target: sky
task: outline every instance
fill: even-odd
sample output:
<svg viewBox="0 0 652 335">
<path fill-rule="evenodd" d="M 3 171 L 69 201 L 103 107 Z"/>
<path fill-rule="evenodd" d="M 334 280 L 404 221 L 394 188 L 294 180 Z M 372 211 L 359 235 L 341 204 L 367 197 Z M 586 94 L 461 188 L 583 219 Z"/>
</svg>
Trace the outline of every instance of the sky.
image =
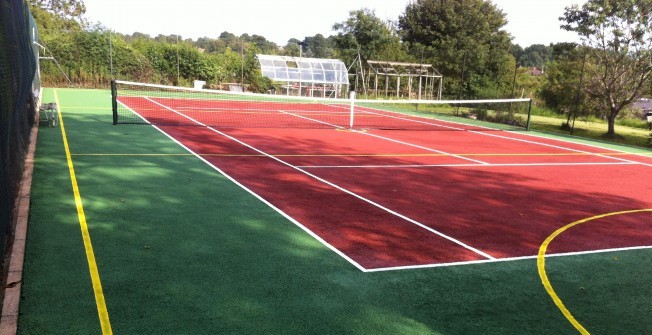
<svg viewBox="0 0 652 335">
<path fill-rule="evenodd" d="M 217 38 L 222 32 L 227 31 L 238 36 L 245 33 L 252 35 L 260 35 L 279 45 L 285 45 L 290 38 L 301 39 L 319 34 L 326 36 L 336 33 L 332 30 L 332 24 L 345 21 L 349 16 L 350 11 L 365 8 L 373 9 L 380 19 L 397 20 L 411 0 L 217 0 L 195 0 L 173 1 L 149 0 L 83 0 L 87 8 L 86 18 L 119 33 L 128 34 L 139 32 L 153 36 L 177 34 L 184 38 L 193 38 L 206 37 Z M 492 2 L 505 13 L 509 23 L 504 28 L 512 35 L 514 43 L 526 47 L 533 44 L 545 44 L 561 42 L 578 42 L 577 34 L 560 30 L 558 17 L 563 14 L 564 8 L 573 4 L 582 4 L 586 0 L 493 0 Z"/>
</svg>

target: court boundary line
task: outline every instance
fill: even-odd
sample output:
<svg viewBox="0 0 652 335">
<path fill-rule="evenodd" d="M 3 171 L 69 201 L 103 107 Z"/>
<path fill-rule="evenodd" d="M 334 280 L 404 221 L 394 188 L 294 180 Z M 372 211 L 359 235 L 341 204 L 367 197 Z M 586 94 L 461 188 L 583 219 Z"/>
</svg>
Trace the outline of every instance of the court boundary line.
<svg viewBox="0 0 652 335">
<path fill-rule="evenodd" d="M 475 162 L 481 164 L 490 164 L 486 162 L 465 157 L 454 154 L 449 153 L 436 149 L 416 144 L 398 140 L 383 136 L 362 131 L 355 129 L 350 129 L 351 133 L 352 132 L 369 136 L 396 143 L 432 152 L 434 152 L 463 160 Z M 286 114 L 316 122 L 332 126 L 339 129 L 347 129 L 347 128 L 329 123 L 324 121 L 313 119 L 308 117 L 287 112 L 288 111 L 280 111 Z"/>
<path fill-rule="evenodd" d="M 310 157 L 370 157 L 388 157 L 392 158 L 397 157 L 449 157 L 449 154 L 429 153 L 381 153 L 375 154 L 371 153 L 367 154 L 287 154 L 277 153 L 279 154 L 269 154 L 276 157 L 299 157 L 303 158 Z M 516 153 L 512 154 L 506 153 L 498 153 L 494 154 L 488 153 L 483 154 L 454 154 L 459 156 L 472 157 L 478 156 L 483 157 L 547 157 L 594 156 L 593 154 L 577 153 Z M 189 153 L 143 153 L 139 154 L 129 153 L 81 153 L 71 153 L 71 156 L 89 157 L 98 156 L 96 157 L 111 156 L 137 157 L 176 156 L 193 156 Z M 204 153 L 198 155 L 213 157 L 262 157 L 265 155 L 259 154 L 223 153 Z M 633 155 L 629 153 L 600 153 L 604 155 L 624 156 Z M 641 164 L 635 163 L 622 162 L 614 163 L 605 163 L 606 164 Z M 601 164 L 597 161 L 596 164 Z M 493 166 L 493 163 L 488 164 Z"/>
<path fill-rule="evenodd" d="M 538 256 L 523 256 L 521 257 L 495 258 L 486 260 L 482 260 L 448 263 L 435 263 L 419 265 L 365 269 L 367 268 L 357 267 L 363 272 L 377 272 L 399 270 L 420 269 L 441 267 L 491 263 L 534 259 Z M 652 246 L 639 246 L 637 247 L 615 248 L 611 249 L 593 250 L 546 255 L 546 257 L 564 257 L 578 255 L 615 252 L 631 250 L 639 250 L 652 249 Z M 525 134 L 539 138 L 570 143 L 614 151 L 613 155 L 634 155 L 644 157 L 650 157 L 644 154 L 633 153 L 575 142 L 563 140 L 530 134 Z M 295 220 L 276 208 L 268 202 L 227 175 L 221 172 L 225 176 L 272 208 L 276 210 L 292 222 L 302 227 L 302 225 Z M 152 101 L 153 102 L 209 129 L 223 136 L 230 137 L 213 128 L 195 120 L 162 104 Z M 640 162 L 623 160 L 622 162 L 604 163 L 610 165 L 628 165 L 645 164 Z M 558 147 L 561 149 L 570 150 L 578 153 L 577 155 L 583 155 L 596 156 L 596 153 L 582 151 L 564 147 Z M 182 147 L 191 152 L 192 151 L 163 131 L 152 125 L 176 143 L 180 144 Z M 310 234 L 311 231 L 304 227 L 303 229 L 325 245 L 330 245 L 317 236 Z M 310 174 L 296 166 L 287 163 L 287 165 L 305 173 Z M 275 155 L 269 154 L 261 155 L 275 159 Z M 485 165 L 472 164 L 468 164 L 469 166 L 480 167 Z M 207 164 L 217 170 L 221 171 L 210 163 L 208 161 Z M 547 145 L 544 143 L 531 141 L 534 144 Z M 200 155 L 192 153 L 205 162 L 206 162 Z M 468 131 L 480 134 L 484 132 L 468 130 Z M 256 151 L 260 151 L 259 150 L 244 144 Z M 612 153 L 599 153 L 603 155 L 608 155 Z M 443 152 L 442 156 L 450 156 Z M 558 154 L 561 155 L 574 155 L 576 154 Z M 517 133 L 508 130 L 504 130 L 511 133 Z M 291 155 L 277 155 L 278 156 L 293 156 Z M 514 138 L 504 137 L 506 139 L 512 139 Z M 528 141 L 521 139 L 513 139 L 517 140 Z M 451 122 L 446 120 L 441 120 L 445 122 Z M 237 142 L 241 141 L 233 138 Z M 132 109 L 126 106 L 125 107 L 131 110 Z M 604 158 L 612 158 L 608 156 Z"/>
<path fill-rule="evenodd" d="M 608 156 L 598 153 L 593 153 L 579 149 L 575 149 L 558 145 L 551 144 L 524 139 L 516 138 L 494 134 L 489 134 L 481 132 L 475 131 L 469 131 L 469 132 L 477 134 L 510 140 L 515 141 L 528 143 L 543 146 L 555 148 L 563 150 L 576 152 L 583 153 L 600 157 L 605 158 L 644 165 L 652 167 L 652 164 L 648 164 L 640 162 L 634 161 L 629 160 L 617 157 L 612 157 Z M 583 145 L 580 143 L 576 143 L 574 144 Z M 573 142 L 565 142 L 568 143 L 575 143 Z"/>
<path fill-rule="evenodd" d="M 499 258 L 492 260 L 482 260 L 466 261 L 446 263 L 435 263 L 403 266 L 387 267 L 368 269 L 367 272 L 385 272 L 394 271 L 415 270 L 454 266 L 477 265 L 485 264 L 509 262 L 525 260 L 532 260 L 537 259 L 538 255 L 531 255 L 529 256 L 523 256 Z M 546 258 L 566 257 L 587 255 L 596 254 L 604 254 L 614 252 L 620 252 L 638 250 L 652 250 L 652 245 L 650 246 L 639 246 L 593 250 L 582 251 L 551 254 L 546 254 Z"/>
<path fill-rule="evenodd" d="M 367 270 L 348 256 L 336 248 L 298 221 L 247 187 L 213 164 L 208 161 L 203 157 L 192 150 L 167 133 L 156 125 L 149 124 L 155 129 L 183 148 L 194 156 L 225 177 L 230 181 L 244 190 L 256 198 L 304 231 L 335 253 L 347 261 L 362 272 L 366 272 Z M 133 109 L 123 104 L 124 107 L 137 114 Z M 178 114 L 183 116 L 183 114 L 178 113 Z"/>
<path fill-rule="evenodd" d="M 453 121 L 439 118 L 437 115 L 423 115 L 407 114 L 403 112 L 389 110 L 385 110 L 380 108 L 361 105 L 355 105 L 355 107 L 361 109 L 359 113 L 364 113 L 374 115 L 378 115 L 384 117 L 395 118 L 412 122 L 422 123 L 434 126 L 439 127 L 462 131 L 470 131 L 467 129 L 450 126 L 405 118 L 407 116 L 414 118 L 432 121 L 437 121 L 462 126 L 468 126 L 487 129 L 488 130 L 493 130 L 502 131 L 503 129 L 469 123 L 465 123 L 457 121 Z M 360 103 L 378 103 L 378 101 L 370 100 L 356 100 Z M 385 115 L 381 113 L 395 114 L 397 115 Z M 400 114 L 403 118 L 396 116 Z M 420 103 L 417 99 L 416 103 Z"/>
<path fill-rule="evenodd" d="M 541 245 L 537 257 L 537 268 L 540 278 L 545 289 L 555 304 L 570 323 L 583 335 L 588 335 L 589 333 L 575 318 L 569 310 L 565 306 L 554 290 L 548 278 L 545 268 L 545 264 L 546 252 L 549 245 L 555 238 L 570 229 L 578 225 L 608 217 L 622 215 L 646 212 L 652 212 L 652 209 L 640 209 L 638 210 L 630 210 L 607 213 L 590 217 L 575 221 L 556 230 L 549 236 L 544 241 Z"/>
<path fill-rule="evenodd" d="M 482 164 L 416 164 L 394 165 L 335 165 L 331 166 L 325 165 L 305 166 L 298 166 L 296 167 L 309 169 L 334 168 L 414 168 L 422 168 L 445 167 L 517 167 L 540 166 L 594 166 L 617 165 L 641 165 L 631 162 L 588 162 L 584 163 L 580 162 L 576 163 L 567 163 L 561 162 L 559 163 L 500 163 L 492 164 L 494 163 Z"/>
<path fill-rule="evenodd" d="M 623 150 L 610 148 L 593 144 L 586 143 L 580 142 L 575 142 L 567 139 L 563 139 L 554 137 L 548 137 L 537 134 L 531 133 L 518 133 L 518 134 L 526 136 L 534 137 L 540 139 L 546 139 L 559 142 L 579 145 L 594 148 L 613 151 L 614 154 L 623 155 L 630 155 L 647 158 L 652 158 L 652 152 L 648 154 L 641 153 L 635 152 L 628 152 Z M 643 162 L 631 161 L 639 164 L 644 165 L 652 167 L 652 164 L 644 163 Z M 601 153 L 599 154 L 608 156 L 608 153 Z M 510 132 L 516 134 L 516 132 Z M 541 143 L 539 142 L 533 142 L 536 143 Z M 590 154 L 594 154 L 589 152 L 588 152 Z"/>
<path fill-rule="evenodd" d="M 79 189 L 65 129 L 63 117 L 61 110 L 61 106 L 56 88 L 53 93 L 57 108 L 63 143 L 67 161 L 74 198 L 86 256 L 88 266 L 100 324 L 103 335 L 108 335 L 113 334 L 105 298 L 102 287 L 98 266 L 96 262 L 95 256 L 83 206 L 80 190 Z"/>
<path fill-rule="evenodd" d="M 278 158 L 268 154 L 263 151 L 248 144 L 236 138 L 204 124 L 169 107 L 152 100 L 151 101 L 170 111 L 188 119 L 218 134 L 264 155 L 280 163 L 332 187 L 350 195 L 371 205 L 381 209 L 404 220 L 420 227 L 451 242 L 488 259 L 495 259 L 494 257 L 476 248 L 469 245 L 415 220 L 381 205 L 373 201 L 333 183 L 295 166 Z M 369 271 L 365 267 L 365 272 Z"/>
<path fill-rule="evenodd" d="M 436 117 L 430 118 L 426 116 L 416 115 L 409 115 L 412 117 L 430 119 L 461 126 L 476 126 L 480 128 L 502 131 L 514 134 L 535 137 L 540 139 L 544 139 L 594 148 L 610 150 L 621 153 L 649 158 L 651 156 L 640 153 L 630 153 L 622 150 L 609 148 L 601 146 L 580 142 L 576 142 L 566 139 L 562 139 L 554 137 L 548 137 L 516 130 L 503 129 L 471 124 L 455 121 L 437 118 Z M 492 134 L 481 131 L 470 129 L 459 128 L 460 130 L 487 136 L 491 136 L 534 144 L 555 147 L 559 149 L 566 150 L 609 158 L 606 153 L 593 153 L 576 149 L 560 146 L 550 145 L 545 143 L 514 138 Z M 361 106 L 364 108 L 388 113 L 404 115 L 400 112 L 383 110 L 378 108 L 368 107 Z M 639 164 L 652 167 L 652 164 L 635 161 L 630 161 Z M 419 121 L 418 121 L 405 118 L 403 120 L 413 122 L 424 123 Z M 630 160 L 619 159 L 615 157 L 610 158 L 626 161 Z M 373 111 L 368 113 L 376 114 Z M 386 116 L 381 114 L 377 115 Z"/>
</svg>

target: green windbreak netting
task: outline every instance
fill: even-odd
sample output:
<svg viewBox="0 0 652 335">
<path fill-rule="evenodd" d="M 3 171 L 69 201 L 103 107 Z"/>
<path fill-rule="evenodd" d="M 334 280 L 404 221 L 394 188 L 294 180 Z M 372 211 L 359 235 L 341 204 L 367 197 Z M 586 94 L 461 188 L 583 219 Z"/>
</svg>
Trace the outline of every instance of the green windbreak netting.
<svg viewBox="0 0 652 335">
<path fill-rule="evenodd" d="M 37 69 L 37 52 L 34 48 L 36 30 L 25 0 L 0 0 L 0 178 L 0 246 L 4 251 L 7 238 L 12 232 L 12 220 L 14 203 L 20 182 L 25 155 L 28 147 L 30 129 L 34 122 L 39 88 L 35 76 Z"/>
</svg>

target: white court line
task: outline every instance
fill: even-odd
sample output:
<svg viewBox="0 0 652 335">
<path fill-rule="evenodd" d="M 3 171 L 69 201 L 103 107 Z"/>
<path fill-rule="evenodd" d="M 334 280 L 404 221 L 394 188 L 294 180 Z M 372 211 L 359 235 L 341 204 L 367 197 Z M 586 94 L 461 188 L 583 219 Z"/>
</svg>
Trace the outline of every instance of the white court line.
<svg viewBox="0 0 652 335">
<path fill-rule="evenodd" d="M 570 148 L 561 146 L 549 145 L 541 142 L 531 141 L 492 134 L 475 130 L 470 130 L 452 127 L 447 128 L 462 130 L 486 136 L 491 136 L 534 144 L 542 145 L 570 151 L 585 153 L 592 155 L 624 161 L 652 167 L 652 164 L 612 157 L 595 153 Z M 615 152 L 627 153 L 633 155 L 644 157 L 650 157 L 646 155 L 634 153 L 630 153 L 620 150 L 613 149 L 585 143 L 575 142 L 568 140 L 546 137 L 534 134 L 518 132 L 519 135 L 530 136 L 555 141 L 590 147 L 611 150 Z M 471 126 L 494 130 L 495 128 L 488 127 L 479 125 L 469 124 L 442 119 L 434 119 L 440 122 L 467 126 Z M 360 105 L 360 108 L 375 110 L 383 113 L 387 113 L 405 115 L 399 112 L 382 110 L 377 108 L 367 107 Z M 423 123 L 424 122 L 407 118 L 398 118 L 400 119 L 412 122 Z M 431 118 L 418 115 L 409 115 L 412 117 L 421 118 L 431 120 Z M 393 116 L 365 111 L 361 111 L 364 112 L 384 116 L 393 117 Z M 517 132 L 508 130 L 502 130 L 510 133 L 517 134 Z M 437 126 L 447 127 L 445 126 L 431 123 L 427 123 Z"/>
<path fill-rule="evenodd" d="M 552 138 L 530 133 L 518 133 L 519 135 L 528 136 L 534 137 L 540 139 L 544 139 L 566 143 L 579 145 L 588 147 L 601 149 L 606 150 L 610 150 L 616 153 L 624 153 L 630 155 L 638 156 L 643 157 L 649 158 L 651 157 L 644 154 L 636 153 L 631 153 L 621 150 L 603 147 L 586 143 L 575 142 L 568 140 L 556 138 Z M 629 160 L 621 159 L 621 160 L 634 163 L 641 165 L 648 166 L 652 167 L 652 164 Z M 597 155 L 604 156 L 596 153 L 586 152 L 592 155 Z M 532 143 L 541 144 L 543 145 L 544 143 L 531 141 Z M 561 148 L 565 148 L 569 150 L 573 150 L 565 147 L 559 147 Z M 577 152 L 586 153 L 583 151 L 579 151 Z M 603 157 L 611 157 L 606 155 Z M 513 132 L 509 133 L 518 134 Z M 489 133 L 484 135 L 490 135 Z M 526 139 L 522 141 L 527 141 Z"/>
<path fill-rule="evenodd" d="M 396 111 L 386 110 L 379 108 L 370 107 L 362 105 L 355 105 L 356 109 L 356 114 L 369 114 L 398 119 L 414 122 L 426 124 L 438 127 L 446 128 L 454 130 L 467 131 L 469 130 L 466 128 L 461 128 L 443 125 L 438 123 L 433 123 L 433 121 L 454 124 L 462 126 L 488 129 L 489 130 L 498 130 L 498 129 L 476 124 L 458 122 L 442 119 L 420 115 L 412 115 Z M 430 121 L 430 122 L 415 120 L 411 118 L 417 118 Z M 403 117 L 394 116 L 388 114 L 397 114 L 403 116 Z M 338 108 L 347 108 L 349 107 L 336 105 Z M 408 115 L 410 118 L 406 118 Z"/>
<path fill-rule="evenodd" d="M 296 166 L 299 168 L 305 168 L 309 169 L 314 168 L 388 168 L 419 168 L 442 167 L 517 167 L 540 166 L 547 166 L 551 167 L 564 166 L 593 166 L 616 165 L 639 165 L 634 162 L 587 162 L 585 163 L 513 163 L 491 164 L 426 164 L 384 165 L 334 165 Z"/>
<path fill-rule="evenodd" d="M 442 154 L 464 160 L 474 162 L 479 164 L 488 165 L 489 163 L 482 161 L 458 155 L 427 147 L 407 142 L 397 140 L 383 136 L 378 135 L 356 130 L 357 129 L 351 129 L 350 131 L 361 134 L 374 137 L 388 141 L 400 144 L 417 148 L 431 152 Z M 303 116 L 288 112 L 289 111 L 282 111 L 283 113 L 297 117 L 332 126 L 338 129 L 347 129 L 347 128 L 337 125 Z"/>
<path fill-rule="evenodd" d="M 155 125 L 151 125 L 156 129 L 196 157 L 221 174 L 232 182 L 246 191 L 277 212 L 321 243 L 357 268 L 361 271 L 366 272 L 367 269 L 333 246 L 292 217 L 244 185 L 239 182 L 228 174 L 202 157 L 170 135 Z M 177 114 L 201 125 L 203 124 L 165 106 L 148 98 L 146 99 L 159 105 Z M 133 111 L 133 110 L 125 106 L 127 108 Z"/>
<path fill-rule="evenodd" d="M 379 272 L 403 270 L 409 270 L 466 265 L 492 263 L 523 260 L 528 259 L 536 259 L 537 256 L 529 256 L 505 258 L 499 259 L 493 258 L 486 260 L 446 263 L 393 267 L 366 269 L 311 231 L 300 223 L 248 188 L 202 157 L 156 126 L 152 125 L 157 130 L 224 176 L 232 182 L 251 194 L 292 222 L 318 241 L 336 253 L 363 272 Z M 555 257 L 612 252 L 647 249 L 652 249 L 652 246 L 620 248 L 554 254 L 549 254 L 545 257 Z M 148 123 L 148 121 L 132 109 L 120 102 L 124 107 L 128 109 Z M 640 164 L 637 162 L 624 162 L 622 163 L 610 163 L 614 165 Z M 203 125 L 203 124 L 173 110 L 172 111 L 197 123 Z M 167 109 L 171 109 L 148 98 L 145 98 Z M 469 164 L 465 165 L 476 167 L 485 165 Z M 494 166 L 497 164 L 492 164 L 488 166 Z M 270 156 L 266 154 L 267 157 L 275 158 Z M 530 136 L 541 137 L 535 135 Z"/>
<path fill-rule="evenodd" d="M 151 123 L 141 115 L 129 107 L 125 105 L 125 104 L 118 100 L 116 101 L 119 103 L 127 109 L 136 115 L 140 118 L 145 122 L 151 125 Z M 147 97 L 146 99 L 148 99 Z"/>
<path fill-rule="evenodd" d="M 406 270 L 413 270 L 435 268 L 456 266 L 482 264 L 508 262 L 532 259 L 537 259 L 537 255 L 532 256 L 527 256 L 503 258 L 499 258 L 491 260 L 483 260 L 469 261 L 445 263 L 429 264 L 405 266 L 390 267 L 369 269 L 365 272 L 373 273 L 371 272 L 382 272 Z M 595 250 L 586 251 L 551 254 L 546 254 L 546 258 L 553 257 L 565 257 L 583 255 L 628 251 L 652 249 L 652 246 L 639 246 L 635 247 L 616 248 Z"/>
<path fill-rule="evenodd" d="M 293 113 L 289 111 L 281 110 L 279 110 L 280 113 L 300 118 L 308 120 L 314 122 L 323 124 L 334 127 L 338 129 L 348 129 L 342 126 L 336 125 L 323 121 L 318 120 L 304 116 Z"/>
<path fill-rule="evenodd" d="M 456 244 L 464 248 L 480 255 L 488 259 L 495 259 L 494 257 L 482 251 L 464 243 L 452 237 L 440 232 L 417 221 L 381 205 L 371 200 L 366 198 L 326 180 L 295 166 L 248 144 L 236 138 L 204 124 L 171 108 L 151 100 L 151 101 L 200 125 L 204 126 L 208 129 L 214 132 L 232 140 L 257 152 L 306 175 L 330 186 L 357 198 L 389 213 L 424 229 Z"/>
<path fill-rule="evenodd" d="M 648 164 L 617 157 L 614 157 L 598 153 L 594 153 L 587 151 L 561 146 L 539 142 L 522 139 L 505 136 L 494 134 L 490 134 L 482 132 L 474 131 L 469 131 L 469 132 L 478 134 L 488 136 L 510 140 L 532 144 L 560 149 L 568 151 L 577 152 L 594 156 L 631 163 L 652 166 L 652 164 Z M 574 144 L 583 145 L 580 143 L 576 143 Z M 569 143 L 574 143 L 573 141 Z"/>
</svg>

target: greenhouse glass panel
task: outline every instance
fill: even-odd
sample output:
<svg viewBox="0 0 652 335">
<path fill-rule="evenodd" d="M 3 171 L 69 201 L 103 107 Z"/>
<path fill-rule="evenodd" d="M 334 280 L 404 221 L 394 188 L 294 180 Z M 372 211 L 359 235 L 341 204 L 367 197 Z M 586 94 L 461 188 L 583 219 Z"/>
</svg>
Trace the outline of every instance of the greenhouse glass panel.
<svg viewBox="0 0 652 335">
<path fill-rule="evenodd" d="M 301 69 L 301 79 L 304 81 L 312 81 L 313 79 L 313 71 L 312 71 L 309 69 Z"/>
<path fill-rule="evenodd" d="M 346 67 L 342 61 L 333 59 L 325 59 L 271 55 L 261 55 L 257 55 L 261 68 L 261 73 L 272 80 L 287 83 L 301 82 L 319 84 L 326 84 L 349 85 L 349 77 Z"/>
<path fill-rule="evenodd" d="M 295 68 L 288 68 L 288 79 L 290 79 L 299 80 L 300 78 L 299 69 Z"/>
</svg>

